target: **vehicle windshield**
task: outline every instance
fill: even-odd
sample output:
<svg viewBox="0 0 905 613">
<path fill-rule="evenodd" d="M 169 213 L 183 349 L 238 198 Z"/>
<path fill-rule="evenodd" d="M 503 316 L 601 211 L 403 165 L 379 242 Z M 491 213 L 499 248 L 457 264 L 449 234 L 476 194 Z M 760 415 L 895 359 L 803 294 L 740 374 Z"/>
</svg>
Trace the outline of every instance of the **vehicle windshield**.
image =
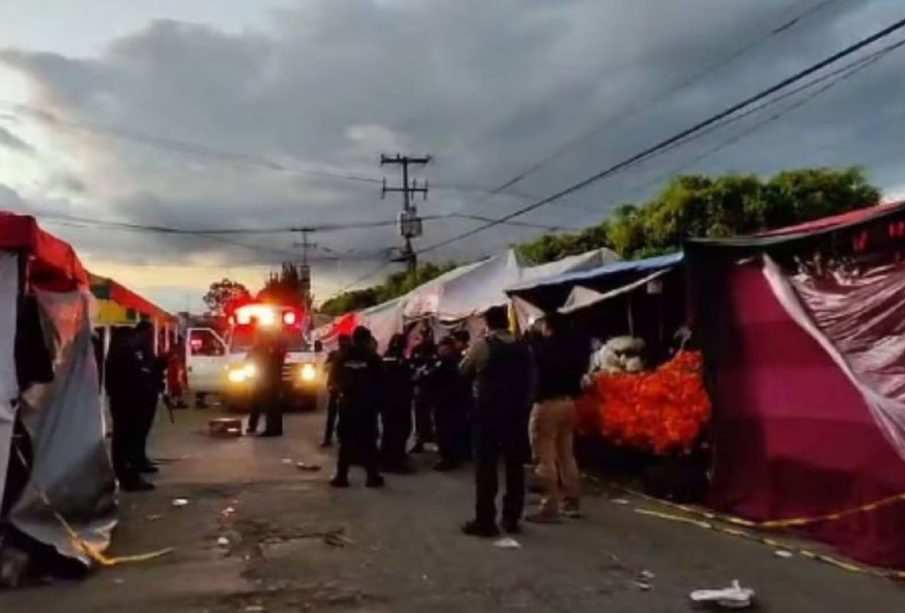
<svg viewBox="0 0 905 613">
<path fill-rule="evenodd" d="M 233 329 L 230 341 L 230 352 L 235 353 L 247 351 L 251 348 L 255 341 L 256 335 L 254 327 L 250 326 L 244 326 Z M 303 336 L 297 329 L 287 328 L 283 328 L 281 337 L 287 351 L 304 351 L 308 349 L 307 344 Z"/>
</svg>

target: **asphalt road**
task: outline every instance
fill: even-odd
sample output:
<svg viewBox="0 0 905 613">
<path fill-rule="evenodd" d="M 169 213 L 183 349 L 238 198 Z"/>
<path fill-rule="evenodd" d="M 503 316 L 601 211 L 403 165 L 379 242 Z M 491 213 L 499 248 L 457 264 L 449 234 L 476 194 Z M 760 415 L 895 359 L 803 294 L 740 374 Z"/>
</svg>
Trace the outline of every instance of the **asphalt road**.
<svg viewBox="0 0 905 613">
<path fill-rule="evenodd" d="M 205 434 L 207 411 L 182 411 L 175 426 L 159 421 L 152 451 L 165 462 L 154 493 L 122 495 L 122 521 L 111 554 L 130 555 L 175 546 L 175 552 L 155 560 L 99 570 L 85 580 L 0 593 L 0 611 L 47 613 L 82 611 L 144 613 L 291 611 L 463 611 L 678 612 L 694 610 L 687 597 L 693 589 L 728 585 L 735 578 L 756 590 L 758 611 L 801 613 L 877 613 L 905 611 L 905 587 L 889 581 L 851 573 L 799 557 L 780 559 L 767 546 L 634 512 L 637 505 L 614 504 L 605 493 L 588 494 L 584 503 L 589 517 L 558 526 L 529 527 L 518 539 L 521 549 L 501 549 L 491 542 L 460 536 L 457 526 L 468 517 L 473 503 L 470 473 L 437 474 L 425 468 L 414 476 L 390 477 L 385 491 L 365 490 L 362 473 L 353 473 L 353 489 L 337 492 L 327 486 L 333 459 L 316 448 L 323 415 L 289 416 L 283 439 L 214 439 Z M 301 471 L 298 462 L 323 466 L 321 470 Z M 188 506 L 173 508 L 175 498 L 187 498 Z"/>
</svg>

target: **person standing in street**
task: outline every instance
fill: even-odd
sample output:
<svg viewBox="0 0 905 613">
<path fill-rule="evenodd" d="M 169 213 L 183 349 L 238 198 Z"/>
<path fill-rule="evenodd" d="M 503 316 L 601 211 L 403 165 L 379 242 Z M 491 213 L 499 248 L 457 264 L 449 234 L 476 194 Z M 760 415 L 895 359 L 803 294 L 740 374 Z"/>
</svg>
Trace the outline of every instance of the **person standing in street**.
<svg viewBox="0 0 905 613">
<path fill-rule="evenodd" d="M 537 393 L 530 420 L 530 436 L 533 455 L 536 461 L 535 473 L 541 487 L 543 497 L 538 512 L 528 516 L 526 520 L 538 523 L 559 523 L 562 514 L 571 517 L 580 517 L 580 477 L 573 449 L 574 430 L 576 425 L 575 400 L 581 393 L 581 381 L 586 368 L 585 354 L 569 341 L 558 314 L 550 314 L 539 322 L 540 339 L 535 343 L 534 349 L 537 377 Z"/>
<path fill-rule="evenodd" d="M 140 357 L 144 365 L 143 369 L 150 371 L 150 380 L 140 391 L 141 422 L 140 445 L 140 463 L 139 470 L 146 474 L 155 474 L 160 471 L 150 459 L 147 453 L 147 443 L 155 420 L 161 394 L 165 391 L 165 378 L 166 362 L 164 357 L 155 355 L 155 348 L 154 344 L 155 332 L 153 325 L 147 321 L 141 321 L 134 330 L 138 337 Z"/>
<path fill-rule="evenodd" d="M 337 348 L 329 353 L 326 359 L 325 364 L 328 372 L 327 377 L 328 395 L 326 420 L 324 433 L 321 447 L 332 447 L 338 413 L 338 404 L 339 396 L 334 377 L 336 364 L 344 353 L 348 351 L 351 345 L 351 337 L 347 334 L 340 334 L 338 338 L 338 344 Z"/>
<path fill-rule="evenodd" d="M 381 359 L 373 349 L 372 337 L 369 329 L 359 326 L 353 333 L 351 347 L 338 360 L 336 365 L 335 382 L 339 393 L 338 418 L 339 451 L 336 472 L 330 483 L 334 487 L 349 487 L 348 472 L 353 463 L 363 465 L 367 473 L 367 487 L 377 487 L 384 486 L 384 481 L 379 472 L 377 443 L 378 433 L 378 412 L 384 400 L 385 387 Z"/>
<path fill-rule="evenodd" d="M 462 394 L 463 384 L 459 368 L 462 358 L 452 337 L 446 337 L 439 342 L 437 352 L 437 361 L 430 380 L 431 397 L 434 410 L 434 421 L 439 454 L 439 460 L 434 467 L 435 471 L 442 472 L 457 469 L 465 459 L 462 448 L 467 422 L 467 407 Z"/>
<path fill-rule="evenodd" d="M 506 491 L 503 499 L 502 520 L 503 529 L 510 534 L 518 533 L 524 508 L 525 492 L 524 464 L 528 454 L 524 441 L 533 393 L 533 360 L 529 346 L 508 332 L 508 315 L 505 307 L 493 307 L 486 312 L 485 319 L 488 331 L 485 337 L 472 345 L 460 368 L 463 376 L 473 379 L 475 406 L 474 410 L 476 498 L 475 517 L 461 528 L 464 533 L 471 536 L 492 537 L 500 534 L 497 523 L 496 500 L 498 485 L 498 464 L 501 455 L 505 463 Z"/>
<path fill-rule="evenodd" d="M 382 428 L 380 446 L 380 457 L 382 466 L 387 472 L 402 473 L 412 472 L 408 459 L 407 446 L 412 430 L 412 373 L 410 364 L 405 355 L 405 337 L 401 334 L 396 334 L 391 339 L 383 358 L 383 369 L 385 378 L 386 398 L 382 413 Z"/>
<path fill-rule="evenodd" d="M 420 340 L 411 352 L 411 360 L 414 371 L 413 377 L 414 383 L 414 394 L 415 444 L 411 451 L 415 453 L 423 453 L 426 444 L 435 441 L 435 434 L 433 420 L 433 409 L 431 405 L 430 382 L 432 371 L 436 363 L 436 346 L 431 328 L 425 326 L 422 331 Z"/>
<path fill-rule="evenodd" d="M 265 428 L 260 437 L 278 437 L 283 435 L 283 425 L 281 401 L 281 391 L 286 352 L 280 337 L 280 330 L 276 327 L 259 327 L 256 341 L 248 355 L 248 360 L 256 369 L 254 400 L 255 405 L 249 419 L 248 428 L 250 432 L 256 432 L 259 415 L 263 412 L 265 416 Z"/>
<path fill-rule="evenodd" d="M 462 418 L 457 422 L 460 429 L 457 438 L 457 444 L 459 456 L 462 461 L 471 461 L 473 454 L 472 425 L 474 409 L 474 401 L 471 389 L 471 382 L 464 377 L 459 376 L 457 394 L 462 411 Z M 471 341 L 471 336 L 469 330 L 457 330 L 452 335 L 459 363 L 466 357 Z"/>
<path fill-rule="evenodd" d="M 144 446 L 146 411 L 150 396 L 156 392 L 153 363 L 145 353 L 141 336 L 138 330 L 124 329 L 117 332 L 112 342 L 105 366 L 104 380 L 112 419 L 112 437 L 111 452 L 114 469 L 121 488 L 125 491 L 145 491 L 154 489 L 154 485 L 144 480 L 142 476 L 145 467 Z"/>
</svg>

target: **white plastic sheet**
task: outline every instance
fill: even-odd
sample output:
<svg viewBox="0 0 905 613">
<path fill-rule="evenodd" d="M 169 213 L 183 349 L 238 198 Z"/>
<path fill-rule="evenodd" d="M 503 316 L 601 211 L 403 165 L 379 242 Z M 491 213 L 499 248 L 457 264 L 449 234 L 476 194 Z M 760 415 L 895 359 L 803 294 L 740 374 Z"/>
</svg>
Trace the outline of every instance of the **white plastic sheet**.
<svg viewBox="0 0 905 613">
<path fill-rule="evenodd" d="M 16 328 L 18 285 L 18 257 L 14 254 L 0 251 L 0 500 L 2 500 L 5 488 L 6 473 L 9 460 L 15 414 L 14 402 L 18 395 L 14 348 Z"/>
<path fill-rule="evenodd" d="M 24 393 L 21 407 L 22 421 L 32 440 L 34 456 L 28 485 L 10 513 L 10 519 L 19 530 L 37 540 L 53 547 L 62 555 L 90 563 L 84 551 L 74 543 L 55 513 L 63 517 L 83 541 L 99 551 L 106 549 L 116 522 L 115 480 L 104 442 L 104 431 L 97 366 L 91 335 L 88 295 L 76 292 L 65 293 L 37 292 L 46 342 L 52 348 L 54 379 L 51 383 L 35 385 Z M 47 495 L 52 510 L 42 498 L 39 492 Z"/>
</svg>

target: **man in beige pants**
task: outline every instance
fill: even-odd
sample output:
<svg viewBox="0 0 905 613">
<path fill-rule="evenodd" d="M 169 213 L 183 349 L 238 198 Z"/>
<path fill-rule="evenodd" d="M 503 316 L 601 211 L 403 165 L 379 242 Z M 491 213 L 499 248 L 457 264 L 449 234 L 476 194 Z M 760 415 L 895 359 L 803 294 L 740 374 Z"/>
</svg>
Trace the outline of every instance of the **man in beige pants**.
<svg viewBox="0 0 905 613">
<path fill-rule="evenodd" d="M 536 401 L 532 412 L 529 429 L 533 454 L 537 463 L 535 471 L 543 490 L 543 498 L 538 512 L 526 519 L 536 523 L 558 523 L 563 514 L 569 517 L 580 517 L 580 476 L 574 455 L 573 442 L 576 418 L 574 400 L 581 392 L 581 381 L 585 368 L 586 357 L 577 346 L 569 342 L 562 329 L 561 320 L 555 315 L 549 315 L 539 322 L 541 337 L 534 347 L 537 380 Z"/>
</svg>

